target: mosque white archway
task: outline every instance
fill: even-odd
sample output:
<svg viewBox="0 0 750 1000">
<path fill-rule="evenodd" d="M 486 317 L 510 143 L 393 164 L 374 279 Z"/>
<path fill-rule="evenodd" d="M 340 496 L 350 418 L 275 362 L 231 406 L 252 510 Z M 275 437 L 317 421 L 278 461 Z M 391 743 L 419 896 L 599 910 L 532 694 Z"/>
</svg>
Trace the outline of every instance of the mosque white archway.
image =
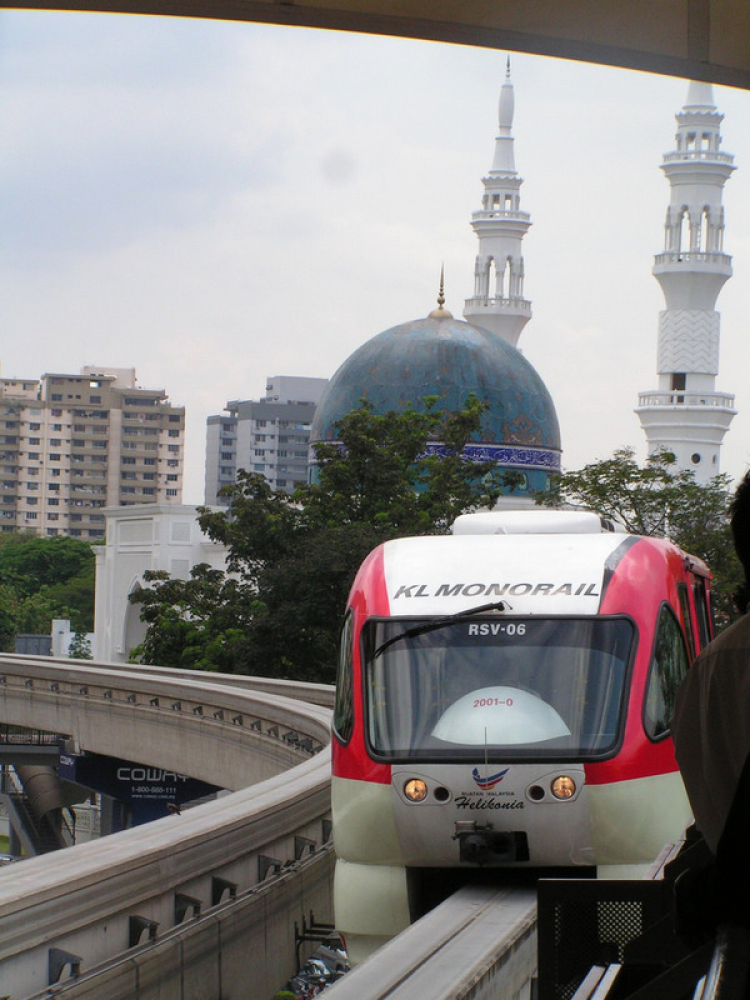
<svg viewBox="0 0 750 1000">
<path fill-rule="evenodd" d="M 193 566 L 204 562 L 217 569 L 225 569 L 226 549 L 222 545 L 212 542 L 201 530 L 196 509 L 193 505 L 171 504 L 146 504 L 124 507 L 106 508 L 106 540 L 104 546 L 96 546 L 96 594 L 94 659 L 107 662 L 126 662 L 131 649 L 142 641 L 146 628 L 140 620 L 138 606 L 131 603 L 129 598 L 137 584 L 142 583 L 145 570 L 165 570 L 172 577 L 187 579 Z"/>
</svg>

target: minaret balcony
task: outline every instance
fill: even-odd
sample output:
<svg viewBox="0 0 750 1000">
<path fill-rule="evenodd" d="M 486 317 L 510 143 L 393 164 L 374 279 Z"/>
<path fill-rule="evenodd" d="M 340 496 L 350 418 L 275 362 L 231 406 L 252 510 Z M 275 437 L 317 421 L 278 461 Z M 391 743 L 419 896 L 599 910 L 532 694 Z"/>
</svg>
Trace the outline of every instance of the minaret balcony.
<svg viewBox="0 0 750 1000">
<path fill-rule="evenodd" d="M 735 397 L 733 394 L 708 392 L 696 393 L 697 392 L 681 391 L 652 391 L 639 394 L 638 409 L 645 408 L 676 408 L 683 409 L 687 407 L 698 408 L 714 407 L 734 412 Z"/>
<path fill-rule="evenodd" d="M 521 297 L 493 297 L 475 296 L 465 301 L 464 315 L 482 312 L 502 312 L 506 311 L 531 317 L 531 302 Z"/>
<path fill-rule="evenodd" d="M 507 210 L 480 210 L 472 213 L 472 223 L 486 221 L 494 221 L 501 220 L 518 221 L 530 224 L 530 213 L 521 211 L 508 211 Z"/>
<path fill-rule="evenodd" d="M 700 150 L 678 151 L 666 153 L 663 158 L 664 163 L 669 163 L 690 161 L 697 162 L 709 162 L 733 165 L 734 158 L 734 154 L 723 153 L 707 149 L 698 149 Z"/>
<path fill-rule="evenodd" d="M 701 265 L 701 270 L 720 271 L 731 275 L 731 256 L 724 253 L 717 252 L 669 251 L 654 255 L 654 274 L 659 268 L 670 267 L 674 265 Z"/>
</svg>

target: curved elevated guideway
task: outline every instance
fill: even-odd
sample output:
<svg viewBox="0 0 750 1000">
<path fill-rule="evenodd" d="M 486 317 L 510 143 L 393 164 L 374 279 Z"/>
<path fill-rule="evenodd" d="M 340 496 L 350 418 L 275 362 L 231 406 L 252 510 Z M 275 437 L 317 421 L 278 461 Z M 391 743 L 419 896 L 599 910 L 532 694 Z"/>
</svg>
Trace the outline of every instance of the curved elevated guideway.
<svg viewBox="0 0 750 1000">
<path fill-rule="evenodd" d="M 0 869 L 0 979 L 3 993 L 15 1000 L 33 995 L 48 996 L 51 983 L 57 996 L 183 997 L 186 983 L 200 984 L 202 996 L 238 996 L 251 982 L 259 997 L 272 996 L 293 970 L 295 927 L 311 910 L 318 920 L 330 919 L 329 718 L 330 688 L 258 680 L 263 691 L 252 690 L 253 679 L 176 673 L 168 670 L 128 668 L 4 655 L 0 659 L 0 721 L 65 734 L 78 747 L 194 776 L 230 790 L 231 794 L 143 826 Z M 259 926 L 272 947 L 253 948 L 249 943 Z"/>
</svg>

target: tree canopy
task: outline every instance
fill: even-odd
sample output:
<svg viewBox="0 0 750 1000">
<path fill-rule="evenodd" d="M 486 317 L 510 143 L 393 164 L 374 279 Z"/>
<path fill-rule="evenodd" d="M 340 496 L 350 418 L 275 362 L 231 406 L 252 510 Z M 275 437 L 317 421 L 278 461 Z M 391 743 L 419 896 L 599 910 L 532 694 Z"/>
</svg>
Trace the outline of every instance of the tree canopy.
<svg viewBox="0 0 750 1000">
<path fill-rule="evenodd" d="M 95 579 L 95 560 L 90 544 L 70 537 L 60 536 L 45 538 L 22 534 L 0 535 L 0 648 L 5 651 L 13 649 L 15 635 L 22 633 L 48 634 L 54 618 L 70 619 L 74 630 L 85 632 L 93 630 Z"/>
<path fill-rule="evenodd" d="M 421 409 L 377 416 L 366 403 L 337 423 L 338 441 L 316 445 L 317 473 L 314 482 L 300 486 L 294 494 L 272 489 L 263 476 L 243 471 L 224 492 L 230 502 L 226 510 L 199 509 L 199 522 L 209 537 L 227 547 L 227 571 L 196 565 L 187 580 L 173 579 L 163 572 L 147 572 L 143 586 L 130 595 L 147 626 L 145 641 L 130 654 L 133 660 L 161 665 L 325 681 L 333 681 L 340 625 L 351 583 L 364 557 L 379 543 L 393 537 L 446 532 L 456 516 L 469 510 L 494 506 L 501 493 L 512 491 L 516 477 L 502 474 L 492 462 L 474 463 L 464 457 L 462 448 L 480 426 L 484 406 L 472 397 L 462 413 L 442 413 L 430 397 Z M 549 490 L 535 498 L 542 505 L 574 504 L 597 510 L 637 533 L 667 535 L 688 552 L 704 559 L 714 572 L 714 597 L 720 625 L 737 614 L 733 599 L 743 575 L 732 546 L 726 511 L 731 489 L 727 477 L 719 476 L 703 487 L 688 473 L 676 470 L 673 456 L 663 453 L 639 466 L 631 449 L 620 449 L 610 458 L 555 478 Z"/>
<path fill-rule="evenodd" d="M 142 605 L 142 618 L 147 624 L 146 638 L 131 656 L 141 662 L 329 681 L 334 678 L 339 629 L 351 583 L 362 560 L 379 542 L 398 536 L 446 532 L 458 513 L 495 503 L 502 489 L 512 488 L 492 462 L 474 462 L 464 457 L 463 447 L 480 428 L 485 405 L 472 396 L 460 413 L 444 413 L 432 397 L 423 400 L 423 408 L 377 415 L 366 402 L 337 423 L 338 441 L 316 445 L 317 473 L 314 482 L 300 486 L 293 495 L 272 488 L 262 476 L 241 470 L 236 483 L 224 489 L 230 507 L 221 511 L 199 508 L 201 526 L 210 538 L 228 547 L 227 574 L 204 565 L 193 567 L 189 581 L 173 580 L 160 573 L 146 573 L 146 586 L 136 590 L 130 600 Z"/>
<path fill-rule="evenodd" d="M 633 448 L 620 448 L 609 458 L 588 464 L 581 470 L 563 473 L 553 478 L 549 490 L 536 495 L 536 502 L 544 506 L 557 506 L 566 503 L 589 508 L 624 525 L 630 533 L 668 537 L 686 552 L 705 560 L 714 575 L 713 596 L 717 625 L 722 628 L 739 614 L 738 597 L 742 588 L 744 575 L 734 550 L 727 512 L 732 493 L 730 478 L 724 474 L 714 477 L 706 484 L 698 484 L 692 471 L 677 469 L 674 454 L 665 450 L 650 456 L 642 466 L 635 460 Z"/>
</svg>

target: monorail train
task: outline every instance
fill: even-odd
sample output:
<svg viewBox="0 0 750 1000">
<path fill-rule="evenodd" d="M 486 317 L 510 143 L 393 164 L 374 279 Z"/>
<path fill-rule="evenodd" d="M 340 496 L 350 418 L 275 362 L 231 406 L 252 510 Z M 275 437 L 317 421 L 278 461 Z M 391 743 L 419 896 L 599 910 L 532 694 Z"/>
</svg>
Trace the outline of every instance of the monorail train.
<svg viewBox="0 0 750 1000">
<path fill-rule="evenodd" d="M 425 885 L 447 876 L 447 869 L 483 870 L 490 868 L 569 869 L 602 877 L 634 877 L 644 873 L 665 845 L 678 839 L 692 818 L 669 736 L 675 692 L 695 653 L 712 638 L 708 567 L 665 540 L 624 534 L 591 512 L 537 510 L 479 513 L 458 518 L 451 535 L 407 538 L 387 542 L 368 555 L 353 584 L 343 630 L 334 717 L 333 764 L 333 818 L 336 855 L 334 902 L 336 927 L 345 936 L 351 960 L 356 963 L 414 920 Z"/>
</svg>

